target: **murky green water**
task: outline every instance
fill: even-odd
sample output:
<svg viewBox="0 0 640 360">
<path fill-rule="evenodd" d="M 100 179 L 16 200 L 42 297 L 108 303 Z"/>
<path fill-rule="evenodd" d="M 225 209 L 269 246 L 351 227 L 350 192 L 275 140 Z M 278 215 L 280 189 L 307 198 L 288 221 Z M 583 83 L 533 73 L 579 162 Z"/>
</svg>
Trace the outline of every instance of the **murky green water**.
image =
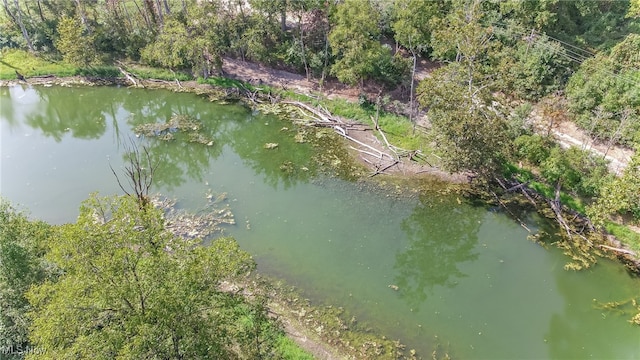
<svg viewBox="0 0 640 360">
<path fill-rule="evenodd" d="M 174 114 L 194 115 L 204 123 L 203 133 L 216 140 L 212 147 L 178 140 L 170 143 L 132 138 L 149 146 L 152 154 L 160 159 L 157 191 L 179 198 L 183 206 L 194 209 L 204 206 L 206 192 L 226 193 L 238 224 L 226 229 L 255 257 L 262 272 L 284 278 L 317 303 L 324 302 L 343 307 L 370 326 L 417 349 L 427 359 L 436 345 L 458 359 L 571 358 L 621 359 L 640 358 L 640 329 L 626 322 L 630 315 L 597 310 L 594 301 L 618 301 L 640 296 L 640 281 L 630 278 L 620 266 L 604 260 L 594 269 L 577 273 L 562 270 L 566 259 L 556 249 L 546 250 L 526 239 L 528 232 L 501 213 L 468 205 L 454 195 L 425 194 L 419 198 L 400 198 L 328 176 L 317 175 L 311 146 L 293 141 L 294 127 L 276 118 L 256 115 L 240 107 L 213 104 L 190 94 L 110 88 L 0 88 L 1 163 L 0 194 L 29 209 L 34 216 L 53 223 L 74 221 L 79 203 L 95 190 L 103 194 L 121 193 L 108 165 L 121 168 L 123 149 L 131 137 L 131 127 L 144 122 L 166 120 Z M 277 149 L 265 150 L 264 143 L 279 143 Z"/>
</svg>

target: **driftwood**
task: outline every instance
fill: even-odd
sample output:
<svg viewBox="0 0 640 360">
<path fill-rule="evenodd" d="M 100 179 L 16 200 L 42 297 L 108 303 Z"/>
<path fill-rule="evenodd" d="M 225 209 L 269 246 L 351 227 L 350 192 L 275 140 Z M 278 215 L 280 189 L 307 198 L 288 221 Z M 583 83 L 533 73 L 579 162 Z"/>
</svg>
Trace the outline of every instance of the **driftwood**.
<svg viewBox="0 0 640 360">
<path fill-rule="evenodd" d="M 395 158 L 388 154 L 376 149 L 375 148 L 360 141 L 346 134 L 344 130 L 340 128 L 342 131 L 336 129 L 339 134 L 340 134 L 347 139 L 359 145 L 367 148 L 375 152 L 380 154 L 380 159 L 384 158 L 384 156 L 386 156 L 393 160 L 397 160 Z"/>
<path fill-rule="evenodd" d="M 301 102 L 295 101 L 283 101 L 283 103 L 295 106 L 304 110 L 313 115 L 309 117 L 314 121 L 314 125 L 332 127 L 335 131 L 346 139 L 355 143 L 371 151 L 361 151 L 381 159 L 387 157 L 393 161 L 397 161 L 397 155 L 395 158 L 389 154 L 379 150 L 354 138 L 347 133 L 347 129 L 356 124 L 347 124 L 337 117 L 330 114 L 326 109 L 322 108 L 318 109 Z"/>
<path fill-rule="evenodd" d="M 301 102 L 295 101 L 283 101 L 282 103 L 291 105 L 296 106 L 307 111 L 315 116 L 314 120 L 326 123 L 341 123 L 341 121 L 335 120 L 325 109 L 319 110 Z"/>
<path fill-rule="evenodd" d="M 354 150 L 368 155 L 374 157 L 380 157 L 379 153 L 378 155 L 374 153 L 364 150 L 356 148 L 352 146 L 349 147 Z"/>
<path fill-rule="evenodd" d="M 618 248 L 601 244 L 597 246 L 600 247 L 600 248 L 616 252 L 633 256 L 635 257 L 637 254 L 634 252 L 626 249 Z"/>
<path fill-rule="evenodd" d="M 397 147 L 391 145 L 386 137 L 386 136 L 379 126 L 377 121 L 372 117 L 371 116 L 371 120 L 374 121 L 376 130 L 377 130 L 383 139 L 389 150 L 393 152 L 396 156 L 396 159 L 400 159 L 399 158 L 398 152 L 394 149 Z"/>
<path fill-rule="evenodd" d="M 140 87 L 145 88 L 145 86 L 140 82 L 136 80 L 134 75 L 130 73 L 125 70 L 120 66 L 119 65 L 118 69 L 125 77 L 128 81 L 132 83 L 134 87 Z"/>
<path fill-rule="evenodd" d="M 555 195 L 553 199 L 547 198 L 528 187 L 528 182 L 521 183 L 517 180 L 513 181 L 507 186 L 506 182 L 498 178 L 494 178 L 506 192 L 512 192 L 518 189 L 534 206 L 538 206 L 536 199 L 542 200 L 553 213 L 555 220 L 566 233 L 569 238 L 573 238 L 573 236 L 578 236 L 590 246 L 595 246 L 584 234 L 584 230 L 595 231 L 595 228 L 591 222 L 586 216 L 566 207 L 561 204 L 560 197 L 561 183 L 556 183 Z M 583 225 L 581 229 L 575 229 L 569 224 L 578 224 L 580 221 Z M 569 222 L 564 218 L 566 214 L 574 216 Z"/>
<path fill-rule="evenodd" d="M 518 221 L 521 226 L 522 227 L 529 232 L 531 232 L 531 231 L 522 220 L 515 215 L 507 206 L 504 202 L 502 202 L 496 193 L 492 191 L 491 193 L 502 207 L 517 221 Z"/>
<path fill-rule="evenodd" d="M 384 172 L 384 171 L 398 164 L 399 162 L 399 160 L 395 160 L 393 163 L 389 164 L 386 166 L 381 168 L 381 165 L 377 165 L 376 168 L 375 172 L 370 175 L 369 177 L 373 177 L 379 174 L 385 173 Z"/>
</svg>

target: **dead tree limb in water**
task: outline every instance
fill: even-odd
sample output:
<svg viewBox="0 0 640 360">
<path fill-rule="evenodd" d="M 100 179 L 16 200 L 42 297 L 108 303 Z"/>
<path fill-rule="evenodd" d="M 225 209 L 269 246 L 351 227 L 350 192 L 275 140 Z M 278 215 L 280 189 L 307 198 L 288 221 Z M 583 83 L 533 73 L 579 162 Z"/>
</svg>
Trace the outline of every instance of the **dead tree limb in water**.
<svg viewBox="0 0 640 360">
<path fill-rule="evenodd" d="M 600 248 L 616 252 L 629 255 L 636 256 L 636 253 L 630 250 L 625 249 L 621 248 L 618 248 L 600 244 L 602 245 L 598 245 Z"/>
<path fill-rule="evenodd" d="M 118 61 L 119 67 L 118 65 L 118 70 L 123 74 L 128 81 L 132 83 L 134 87 L 140 87 L 145 88 L 144 84 L 141 82 L 136 81 L 135 76 L 135 75 L 125 70 L 124 67 L 125 66 L 122 62 Z"/>
</svg>

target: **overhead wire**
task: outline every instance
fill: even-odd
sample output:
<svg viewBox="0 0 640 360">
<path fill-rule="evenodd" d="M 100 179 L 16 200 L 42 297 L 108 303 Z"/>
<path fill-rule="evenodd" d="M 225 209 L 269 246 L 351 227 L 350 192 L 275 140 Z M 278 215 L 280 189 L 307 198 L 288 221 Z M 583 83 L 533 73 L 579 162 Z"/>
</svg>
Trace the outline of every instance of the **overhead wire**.
<svg viewBox="0 0 640 360">
<path fill-rule="evenodd" d="M 543 36 L 560 45 L 563 51 L 560 51 L 556 48 L 546 43 L 538 41 L 536 44 L 542 46 L 551 51 L 556 55 L 564 57 L 580 65 L 585 61 L 596 56 L 596 54 L 592 52 L 566 42 L 546 34 L 540 34 L 534 31 L 530 33 L 512 26 L 508 30 L 509 24 L 498 22 L 496 21 L 489 24 L 496 26 L 502 26 L 504 31 L 510 31 L 522 37 L 532 37 L 532 35 L 538 35 Z M 640 79 L 638 79 L 617 73 L 601 64 L 598 69 L 610 76 L 616 78 L 631 84 L 640 86 Z M 581 54 L 577 50 L 589 55 L 589 56 Z M 576 50 L 567 49 L 569 47 Z M 639 69 L 632 69 L 637 71 Z M 595 66 L 598 67 L 597 63 Z"/>
</svg>

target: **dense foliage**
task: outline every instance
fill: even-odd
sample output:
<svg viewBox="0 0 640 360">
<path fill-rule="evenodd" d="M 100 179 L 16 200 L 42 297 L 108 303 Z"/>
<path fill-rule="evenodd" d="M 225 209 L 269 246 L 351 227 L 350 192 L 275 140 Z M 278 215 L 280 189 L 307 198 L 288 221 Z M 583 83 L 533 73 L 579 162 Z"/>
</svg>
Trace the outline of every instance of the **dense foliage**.
<svg viewBox="0 0 640 360">
<path fill-rule="evenodd" d="M 26 291 L 33 285 L 41 283 L 45 279 L 54 275 L 51 270 L 42 259 L 44 247 L 44 241 L 49 235 L 52 227 L 42 222 L 30 222 L 25 215 L 14 208 L 4 200 L 0 199 L 0 349 L 27 349 L 29 345 L 28 333 L 30 323 L 27 314 L 31 307 L 25 296 Z"/>
<path fill-rule="evenodd" d="M 77 223 L 54 227 L 38 221 L 32 221 L 3 201 L 0 210 L 0 345 L 7 356 L 43 359 L 80 358 L 114 358 L 129 359 L 152 358 L 176 359 L 235 358 L 282 358 L 284 351 L 302 354 L 292 349 L 291 344 L 282 344 L 283 332 L 277 323 L 269 317 L 264 299 L 257 295 L 251 302 L 241 295 L 220 289 L 221 281 L 237 279 L 252 269 L 255 263 L 232 238 L 219 238 L 207 246 L 199 246 L 199 241 L 178 238 L 165 230 L 161 210 L 148 206 L 141 206 L 137 199 L 129 196 L 102 198 L 93 195 L 82 204 Z"/>
</svg>

